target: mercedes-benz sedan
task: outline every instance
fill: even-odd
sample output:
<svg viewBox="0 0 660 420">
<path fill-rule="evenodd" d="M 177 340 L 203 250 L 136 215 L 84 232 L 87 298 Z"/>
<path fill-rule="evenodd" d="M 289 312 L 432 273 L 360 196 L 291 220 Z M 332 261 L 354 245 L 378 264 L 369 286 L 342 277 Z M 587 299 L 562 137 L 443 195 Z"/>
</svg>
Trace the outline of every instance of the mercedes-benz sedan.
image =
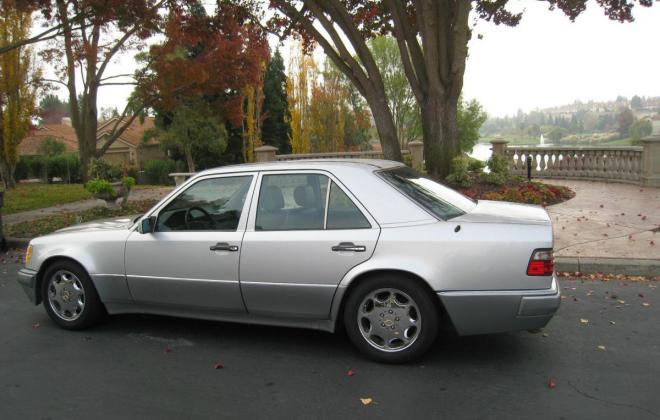
<svg viewBox="0 0 660 420">
<path fill-rule="evenodd" d="M 106 314 L 147 313 L 194 318 L 309 328 L 334 331 L 341 325 L 357 348 L 372 359 L 389 362 L 402 362 L 421 356 L 435 340 L 442 320 L 447 320 L 460 335 L 537 329 L 546 325 L 559 306 L 560 296 L 553 270 L 553 239 L 550 219 L 543 207 L 472 200 L 396 162 L 373 160 L 310 160 L 229 166 L 198 173 L 139 218 L 80 224 L 31 241 L 18 280 L 34 304 L 42 303 L 52 320 L 65 329 L 80 329 L 91 326 Z"/>
</svg>

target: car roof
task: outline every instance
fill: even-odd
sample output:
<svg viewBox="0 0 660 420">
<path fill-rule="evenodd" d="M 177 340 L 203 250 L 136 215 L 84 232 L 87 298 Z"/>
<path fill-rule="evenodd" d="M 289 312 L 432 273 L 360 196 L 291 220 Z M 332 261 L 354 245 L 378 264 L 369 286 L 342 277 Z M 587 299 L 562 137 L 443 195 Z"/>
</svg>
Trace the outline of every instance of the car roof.
<svg viewBox="0 0 660 420">
<path fill-rule="evenodd" d="M 381 169 L 385 169 L 405 166 L 402 162 L 378 159 L 333 159 L 313 159 L 285 160 L 255 163 L 250 163 L 224 166 L 206 170 L 196 175 L 209 175 L 235 172 L 256 171 L 283 170 L 316 169 L 326 170 L 337 169 L 344 167 L 361 168 L 370 172 Z"/>
</svg>

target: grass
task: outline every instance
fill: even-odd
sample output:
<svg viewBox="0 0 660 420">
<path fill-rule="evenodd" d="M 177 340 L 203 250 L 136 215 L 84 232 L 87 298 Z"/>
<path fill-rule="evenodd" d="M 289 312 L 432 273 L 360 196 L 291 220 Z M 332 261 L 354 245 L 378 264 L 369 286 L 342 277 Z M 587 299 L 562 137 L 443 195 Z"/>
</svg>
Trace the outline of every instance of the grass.
<svg viewBox="0 0 660 420">
<path fill-rule="evenodd" d="M 83 200 L 91 197 L 91 194 L 84 189 L 83 185 L 79 184 L 45 184 L 37 183 L 35 184 L 18 184 L 16 188 L 6 191 L 4 195 L 4 206 L 2 210 L 3 214 L 9 214 L 48 207 Z"/>
<path fill-rule="evenodd" d="M 62 228 L 78 224 L 95 220 L 120 217 L 144 213 L 156 204 L 157 200 L 146 200 L 142 201 L 131 201 L 124 207 L 119 209 L 111 210 L 105 207 L 98 207 L 76 212 L 69 212 L 50 216 L 30 221 L 23 222 L 11 225 L 5 227 L 5 232 L 7 236 L 19 238 L 30 238 L 47 234 Z"/>
</svg>

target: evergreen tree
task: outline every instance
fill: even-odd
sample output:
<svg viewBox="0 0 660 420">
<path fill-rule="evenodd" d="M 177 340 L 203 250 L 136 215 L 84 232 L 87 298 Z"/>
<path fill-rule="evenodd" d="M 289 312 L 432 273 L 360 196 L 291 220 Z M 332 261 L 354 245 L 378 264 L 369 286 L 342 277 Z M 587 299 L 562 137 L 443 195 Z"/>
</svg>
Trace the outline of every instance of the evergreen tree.
<svg viewBox="0 0 660 420">
<path fill-rule="evenodd" d="M 278 49 L 274 54 L 266 70 L 263 89 L 264 97 L 262 112 L 264 119 L 262 126 L 262 140 L 264 144 L 270 145 L 278 148 L 280 154 L 290 154 L 292 149 L 290 140 L 291 134 L 290 115 L 288 103 L 287 88 L 287 78 L 285 72 L 283 59 Z"/>
</svg>

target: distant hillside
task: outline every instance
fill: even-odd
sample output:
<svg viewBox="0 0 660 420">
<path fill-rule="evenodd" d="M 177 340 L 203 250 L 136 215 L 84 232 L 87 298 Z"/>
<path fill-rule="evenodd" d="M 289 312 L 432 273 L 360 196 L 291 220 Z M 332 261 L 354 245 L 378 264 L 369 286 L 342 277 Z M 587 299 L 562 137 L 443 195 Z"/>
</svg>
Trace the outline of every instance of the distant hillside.
<svg viewBox="0 0 660 420">
<path fill-rule="evenodd" d="M 576 101 L 571 104 L 536 110 L 526 113 L 519 111 L 516 115 L 499 118 L 489 118 L 481 128 L 482 141 L 487 141 L 493 137 L 500 136 L 516 144 L 537 144 L 541 135 L 555 144 L 633 144 L 651 132 L 651 120 L 660 119 L 660 97 L 641 97 L 636 95 L 631 98 L 619 97 L 612 101 L 590 101 L 586 102 Z"/>
</svg>

